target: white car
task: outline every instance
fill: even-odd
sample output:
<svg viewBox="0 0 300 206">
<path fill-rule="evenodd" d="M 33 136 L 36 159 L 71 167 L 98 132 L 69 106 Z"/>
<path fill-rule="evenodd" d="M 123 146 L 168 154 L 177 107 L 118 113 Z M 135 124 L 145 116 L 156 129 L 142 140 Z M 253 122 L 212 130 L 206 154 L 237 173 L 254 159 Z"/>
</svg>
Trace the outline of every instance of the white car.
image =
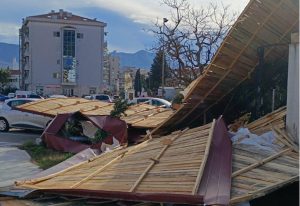
<svg viewBox="0 0 300 206">
<path fill-rule="evenodd" d="M 162 107 L 169 108 L 171 107 L 171 103 L 168 101 L 164 99 L 151 97 L 136 97 L 138 98 L 133 98 L 133 99 L 128 101 L 129 104 L 134 104 L 147 103 L 151 105 L 156 106 Z"/>
<path fill-rule="evenodd" d="M 36 130 L 44 130 L 49 123 L 51 122 L 52 118 L 44 116 L 21 111 L 14 109 L 17 106 L 34 101 L 36 101 L 40 99 L 22 98 L 15 98 L 13 99 L 9 99 L 4 102 L 0 109 L 0 132 L 5 132 L 9 130 L 11 128 L 18 128 Z"/>
<path fill-rule="evenodd" d="M 113 102 L 110 96 L 105 94 L 98 94 L 94 95 L 91 95 L 90 99 L 93 100 L 97 100 L 106 102 L 111 103 Z"/>
</svg>

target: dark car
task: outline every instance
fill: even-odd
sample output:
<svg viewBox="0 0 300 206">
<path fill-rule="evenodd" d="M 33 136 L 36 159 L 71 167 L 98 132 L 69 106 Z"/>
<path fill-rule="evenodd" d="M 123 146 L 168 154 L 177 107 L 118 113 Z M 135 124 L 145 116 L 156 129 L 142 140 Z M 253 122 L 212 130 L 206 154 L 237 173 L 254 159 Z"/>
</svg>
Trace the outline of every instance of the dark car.
<svg viewBox="0 0 300 206">
<path fill-rule="evenodd" d="M 91 95 L 91 98 L 89 99 L 103 101 L 105 102 L 112 103 L 113 102 L 109 95 L 103 94 L 98 94 L 96 95 Z"/>
<path fill-rule="evenodd" d="M 9 97 L 4 95 L 1 95 L 0 93 L 0 102 L 3 102 L 7 99 L 9 99 Z"/>
</svg>

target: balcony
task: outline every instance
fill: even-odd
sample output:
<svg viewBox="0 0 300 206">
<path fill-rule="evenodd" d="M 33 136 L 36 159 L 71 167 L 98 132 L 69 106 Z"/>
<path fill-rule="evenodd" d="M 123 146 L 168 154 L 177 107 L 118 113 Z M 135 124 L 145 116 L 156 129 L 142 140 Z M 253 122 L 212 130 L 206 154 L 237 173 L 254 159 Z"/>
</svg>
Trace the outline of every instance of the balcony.
<svg viewBox="0 0 300 206">
<path fill-rule="evenodd" d="M 29 48 L 27 48 L 23 50 L 23 55 L 25 56 L 29 56 Z"/>
</svg>

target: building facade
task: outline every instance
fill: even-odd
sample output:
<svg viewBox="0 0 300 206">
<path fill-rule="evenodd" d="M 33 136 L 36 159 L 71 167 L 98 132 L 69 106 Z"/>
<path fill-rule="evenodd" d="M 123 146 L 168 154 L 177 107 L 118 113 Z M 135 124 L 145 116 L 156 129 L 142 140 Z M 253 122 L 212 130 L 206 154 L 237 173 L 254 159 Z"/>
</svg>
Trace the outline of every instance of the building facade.
<svg viewBox="0 0 300 206">
<path fill-rule="evenodd" d="M 107 47 L 107 42 L 105 42 L 104 53 L 104 58 L 103 77 L 103 89 L 106 91 L 104 92 L 113 95 L 119 95 L 119 91 L 120 91 L 119 87 L 120 69 L 120 58 L 116 56 L 111 56 L 113 55 L 109 54 Z"/>
<path fill-rule="evenodd" d="M 20 89 L 20 70 L 16 69 L 10 69 L 9 72 L 10 76 L 9 77 L 9 87 L 17 89 Z"/>
<path fill-rule="evenodd" d="M 120 58 L 116 56 L 109 55 L 109 59 L 110 77 L 109 82 L 111 90 L 112 90 L 113 94 L 115 94 L 119 95 L 119 91 L 120 91 L 119 87 L 120 69 Z"/>
<path fill-rule="evenodd" d="M 75 15 L 69 12 L 64 11 L 60 8 L 59 12 L 52 11 L 47 14 L 27 17 L 23 22 L 20 32 L 20 52 L 21 88 L 25 90 L 29 90 L 43 95 L 60 94 L 71 96 L 81 96 L 101 92 L 103 61 L 104 35 L 104 28 L 106 24 L 95 19 L 91 19 Z"/>
</svg>

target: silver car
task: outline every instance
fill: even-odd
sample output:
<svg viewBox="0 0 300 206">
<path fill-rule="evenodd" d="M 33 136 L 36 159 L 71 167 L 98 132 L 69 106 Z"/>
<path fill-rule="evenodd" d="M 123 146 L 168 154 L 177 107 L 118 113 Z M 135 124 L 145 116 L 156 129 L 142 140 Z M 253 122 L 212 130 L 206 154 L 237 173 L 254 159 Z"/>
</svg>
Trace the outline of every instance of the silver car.
<svg viewBox="0 0 300 206">
<path fill-rule="evenodd" d="M 33 130 L 41 130 L 45 129 L 47 125 L 51 122 L 52 118 L 40 115 L 20 111 L 15 109 L 15 107 L 30 102 L 39 100 L 40 99 L 22 98 L 17 98 L 13 99 L 9 99 L 4 102 L 0 107 L 0 132 L 5 132 L 12 128 L 32 129 Z"/>
</svg>

